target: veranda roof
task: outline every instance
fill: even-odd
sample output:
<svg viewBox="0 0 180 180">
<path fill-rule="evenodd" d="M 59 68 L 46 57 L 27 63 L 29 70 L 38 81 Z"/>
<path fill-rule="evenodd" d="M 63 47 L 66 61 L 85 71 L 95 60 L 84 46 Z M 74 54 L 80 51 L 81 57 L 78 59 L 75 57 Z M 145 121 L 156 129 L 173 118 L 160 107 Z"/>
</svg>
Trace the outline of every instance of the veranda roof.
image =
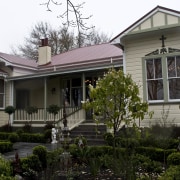
<svg viewBox="0 0 180 180">
<path fill-rule="evenodd" d="M 26 60 L 22 58 L 12 56 L 4 55 L 3 57 L 8 59 L 8 62 L 10 62 L 14 65 L 18 64 L 25 67 L 28 66 L 34 67 L 36 71 L 32 74 L 26 75 L 29 77 L 41 76 L 45 76 L 47 74 L 65 73 L 79 71 L 84 71 L 87 69 L 97 69 L 100 67 L 106 67 L 115 65 L 118 66 L 122 66 L 123 53 L 121 49 L 109 43 L 106 43 L 102 44 L 90 46 L 74 49 L 64 53 L 62 53 L 53 57 L 52 58 L 50 63 L 44 65 L 38 66 L 38 63 L 34 60 Z M 25 78 L 26 74 L 25 76 L 17 77 L 9 77 L 9 79 L 14 79 Z"/>
</svg>

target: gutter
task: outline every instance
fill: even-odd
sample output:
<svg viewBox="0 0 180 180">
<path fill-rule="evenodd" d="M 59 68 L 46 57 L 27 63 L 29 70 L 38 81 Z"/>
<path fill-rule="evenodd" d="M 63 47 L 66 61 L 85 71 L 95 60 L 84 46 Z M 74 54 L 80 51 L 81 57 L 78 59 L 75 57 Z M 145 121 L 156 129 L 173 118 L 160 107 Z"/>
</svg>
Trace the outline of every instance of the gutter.
<svg viewBox="0 0 180 180">
<path fill-rule="evenodd" d="M 10 77 L 7 78 L 8 81 L 18 80 L 27 79 L 35 78 L 44 77 L 50 76 L 57 75 L 67 74 L 80 72 L 91 71 L 103 69 L 113 67 L 119 67 L 123 66 L 123 63 L 119 63 L 119 61 L 123 61 L 123 59 L 119 57 L 119 58 L 114 59 L 112 58 L 108 59 L 108 62 L 107 60 L 102 62 L 103 61 L 98 61 L 100 66 L 98 67 L 97 61 L 94 63 L 88 64 L 88 66 L 87 68 L 87 63 L 83 63 L 84 67 L 79 65 L 78 67 L 78 64 L 75 68 L 75 64 L 72 64 L 68 66 L 59 66 L 61 67 L 52 66 L 51 68 L 47 68 L 52 71 L 38 73 L 34 74 L 26 75 L 22 76 Z M 117 61 L 118 61 L 118 62 L 114 62 Z"/>
</svg>

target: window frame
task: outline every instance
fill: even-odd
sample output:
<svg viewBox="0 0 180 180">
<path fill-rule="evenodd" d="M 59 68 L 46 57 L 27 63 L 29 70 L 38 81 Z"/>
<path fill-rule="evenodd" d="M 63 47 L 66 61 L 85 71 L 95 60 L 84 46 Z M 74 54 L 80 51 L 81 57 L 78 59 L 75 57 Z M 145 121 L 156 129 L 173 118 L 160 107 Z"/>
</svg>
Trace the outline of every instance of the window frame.
<svg viewBox="0 0 180 180">
<path fill-rule="evenodd" d="M 2 80 L 4 85 L 3 92 L 1 93 L 0 91 L 0 95 L 3 95 L 3 106 L 0 106 L 0 110 L 4 109 L 5 107 L 5 82 L 4 78 L 1 78 L 0 76 L 0 80 Z"/>
<path fill-rule="evenodd" d="M 171 102 L 179 102 L 180 101 L 180 97 L 179 99 L 170 99 L 169 85 L 169 80 L 172 79 L 180 79 L 180 75 L 178 78 L 178 76 L 174 77 L 176 76 L 172 77 L 169 77 L 168 74 L 168 66 L 167 65 L 168 61 L 167 63 L 168 59 L 167 58 L 170 57 L 175 57 L 179 56 L 180 58 L 180 54 L 177 54 L 175 55 L 170 54 L 166 56 L 166 66 L 167 76 L 167 83 L 168 97 L 168 101 Z M 176 57 L 175 60 L 177 60 Z"/>
<path fill-rule="evenodd" d="M 154 55 L 146 56 L 142 58 L 142 63 L 143 85 L 143 99 L 149 103 L 152 104 L 165 103 L 180 102 L 180 99 L 170 99 L 169 90 L 169 81 L 167 65 L 167 57 L 169 57 L 180 56 L 180 54 L 179 52 L 175 53 L 177 52 L 173 53 L 170 53 Z M 161 58 L 162 67 L 162 71 L 163 89 L 164 99 L 162 100 L 149 100 L 148 97 L 147 77 L 146 60 L 153 59 L 158 59 L 156 58 Z"/>
</svg>

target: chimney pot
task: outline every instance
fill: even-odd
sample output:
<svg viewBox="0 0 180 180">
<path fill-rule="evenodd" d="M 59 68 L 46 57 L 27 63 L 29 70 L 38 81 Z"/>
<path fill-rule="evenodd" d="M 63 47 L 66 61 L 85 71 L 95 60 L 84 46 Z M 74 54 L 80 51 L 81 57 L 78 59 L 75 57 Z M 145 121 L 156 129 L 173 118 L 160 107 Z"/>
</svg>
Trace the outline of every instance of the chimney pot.
<svg viewBox="0 0 180 180">
<path fill-rule="evenodd" d="M 41 47 L 48 46 L 48 38 L 44 38 L 46 39 L 41 39 Z"/>
</svg>

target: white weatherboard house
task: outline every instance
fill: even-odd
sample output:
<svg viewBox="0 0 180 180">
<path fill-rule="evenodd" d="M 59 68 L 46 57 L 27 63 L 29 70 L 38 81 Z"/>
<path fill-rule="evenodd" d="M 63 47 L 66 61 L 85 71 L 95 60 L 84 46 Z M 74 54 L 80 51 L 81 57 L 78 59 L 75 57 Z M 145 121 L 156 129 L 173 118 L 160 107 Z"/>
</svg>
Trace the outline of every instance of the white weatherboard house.
<svg viewBox="0 0 180 180">
<path fill-rule="evenodd" d="M 142 122 L 141 125 L 146 126 L 149 124 L 153 123 L 163 116 L 160 114 L 163 112 L 163 108 L 166 112 L 169 108 L 168 120 L 170 124 L 174 119 L 174 123 L 175 123 L 180 125 L 180 107 L 179 109 L 180 101 L 180 12 L 170 9 L 158 6 L 157 6 L 133 24 L 111 40 L 111 43 L 116 44 L 120 44 L 123 48 L 124 71 L 132 75 L 133 80 L 140 85 L 140 93 L 144 101 L 148 101 L 150 109 L 154 111 L 153 119 L 150 120 L 148 119 Z"/>
<path fill-rule="evenodd" d="M 11 124 L 14 126 L 21 126 L 30 119 L 25 109 L 30 106 L 37 106 L 38 112 L 32 115 L 32 120 L 33 126 L 42 126 L 47 121 L 53 119 L 52 115 L 47 113 L 46 108 L 52 104 L 56 104 L 61 107 L 56 119 L 57 124 L 61 126 L 63 115 L 63 104 L 65 101 L 67 114 L 68 126 L 71 128 L 91 117 L 81 107 L 81 101 L 88 98 L 88 90 L 87 85 L 90 83 L 95 86 L 97 78 L 102 75 L 110 67 L 123 68 L 124 72 L 132 75 L 133 80 L 139 84 L 140 88 L 140 95 L 144 101 L 149 101 L 149 109 L 154 111 L 154 115 L 152 119 L 147 118 L 141 122 L 140 126 L 148 126 L 156 122 L 161 116 L 162 110 L 169 110 L 168 122 L 171 123 L 173 119 L 176 124 L 180 125 L 179 115 L 180 111 L 179 107 L 180 101 L 180 12 L 162 7 L 158 6 L 152 10 L 141 18 L 114 38 L 109 43 L 97 45 L 75 49 L 65 53 L 51 57 L 51 50 L 46 40 L 42 40 L 42 45 L 39 49 L 39 58 L 37 63 L 35 60 L 27 60 L 14 56 L 0 53 L 0 127 L 8 122 L 8 115 L 4 113 L 4 108 L 10 104 L 17 108 L 15 114 L 11 116 Z"/>
</svg>

